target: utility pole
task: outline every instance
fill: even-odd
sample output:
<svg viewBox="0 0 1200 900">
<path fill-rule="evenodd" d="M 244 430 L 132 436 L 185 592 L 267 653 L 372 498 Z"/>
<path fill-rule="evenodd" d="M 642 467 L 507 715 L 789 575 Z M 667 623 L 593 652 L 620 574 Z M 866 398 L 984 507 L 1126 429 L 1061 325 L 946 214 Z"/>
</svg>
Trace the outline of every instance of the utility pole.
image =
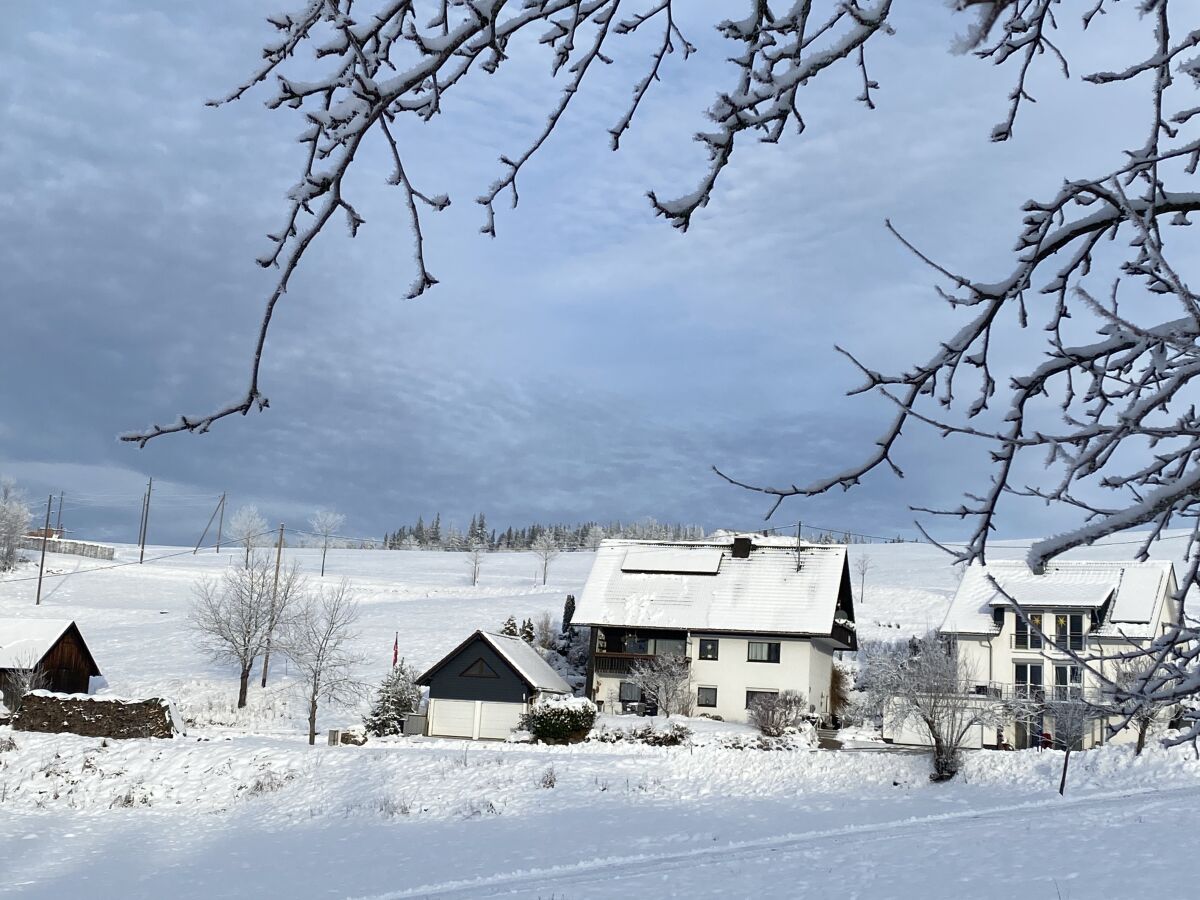
<svg viewBox="0 0 1200 900">
<path fill-rule="evenodd" d="M 38 580 L 35 605 L 40 605 L 45 557 L 47 548 L 50 518 L 53 496 L 51 493 L 48 498 L 46 517 L 43 531 Z"/>
<path fill-rule="evenodd" d="M 145 523 L 146 496 L 144 492 L 142 506 L 139 513 L 139 529 L 138 533 L 137 542 L 139 549 L 142 546 Z"/>
<path fill-rule="evenodd" d="M 212 524 L 221 508 L 223 498 L 219 500 L 211 515 L 202 534 L 199 539 L 193 551 L 193 555 L 197 554 Z"/>
<path fill-rule="evenodd" d="M 801 556 L 802 534 L 802 523 L 798 520 L 796 528 L 796 550 L 797 554 L 796 559 L 796 570 L 800 572 L 801 566 Z"/>
<path fill-rule="evenodd" d="M 57 521 L 55 529 L 56 535 L 61 537 L 62 533 L 62 522 L 63 502 L 64 492 L 60 491 Z"/>
<path fill-rule="evenodd" d="M 219 554 L 222 537 L 223 525 L 223 520 L 226 498 L 224 491 L 221 496 L 219 510 L 218 529 L 216 543 L 216 553 Z"/>
<path fill-rule="evenodd" d="M 148 520 L 152 490 L 152 477 L 149 479 L 147 491 L 145 497 L 145 504 L 143 512 L 139 559 L 139 564 L 144 561 L 144 555 L 148 526 Z"/>
<path fill-rule="evenodd" d="M 284 524 L 280 523 L 277 542 L 277 552 L 275 564 L 273 586 L 270 611 L 271 618 L 262 667 L 261 687 L 265 688 L 267 684 L 271 645 L 274 629 L 279 612 L 277 607 L 278 595 L 278 587 L 281 559 L 281 555 L 284 531 Z"/>
</svg>

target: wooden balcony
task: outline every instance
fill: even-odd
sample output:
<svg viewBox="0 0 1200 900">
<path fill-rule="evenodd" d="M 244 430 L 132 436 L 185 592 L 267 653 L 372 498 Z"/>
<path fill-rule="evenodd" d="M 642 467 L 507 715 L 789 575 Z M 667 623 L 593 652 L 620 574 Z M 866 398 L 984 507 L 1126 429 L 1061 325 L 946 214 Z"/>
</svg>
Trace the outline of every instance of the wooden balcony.
<svg viewBox="0 0 1200 900">
<path fill-rule="evenodd" d="M 653 661 L 656 657 L 652 654 L 620 653 L 597 652 L 594 656 L 595 672 L 599 675 L 628 675 L 636 661 Z"/>
</svg>

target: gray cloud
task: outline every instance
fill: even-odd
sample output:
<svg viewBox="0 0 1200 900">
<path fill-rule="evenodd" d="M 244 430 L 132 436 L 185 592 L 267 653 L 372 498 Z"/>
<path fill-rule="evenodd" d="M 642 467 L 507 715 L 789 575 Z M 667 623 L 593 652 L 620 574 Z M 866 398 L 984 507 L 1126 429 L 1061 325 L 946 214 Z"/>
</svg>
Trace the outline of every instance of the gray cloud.
<svg viewBox="0 0 1200 900">
<path fill-rule="evenodd" d="M 958 268 L 1000 275 L 1024 198 L 1092 159 L 1099 165 L 1118 149 L 1086 87 L 1043 80 L 1012 145 L 990 146 L 985 135 L 1002 112 L 1009 74 L 947 52 L 956 24 L 943 8 L 914 12 L 871 63 L 883 87 L 874 113 L 854 105 L 855 72 L 832 77 L 804 96 L 808 132 L 777 147 L 746 146 L 688 236 L 652 218 L 643 191 L 688 190 L 699 176 L 703 153 L 690 141 L 721 75 L 675 64 L 618 155 L 608 151 L 606 137 L 635 76 L 628 61 L 608 68 L 528 172 L 519 209 L 503 213 L 495 242 L 476 235 L 482 212 L 470 201 L 494 175 L 497 155 L 517 149 L 539 125 L 552 90 L 542 58 L 524 60 L 452 103 L 445 118 L 408 136 L 414 176 L 430 190 L 450 190 L 456 204 L 428 225 L 431 265 L 443 285 L 418 303 L 398 300 L 411 275 L 411 240 L 380 149 L 365 155 L 355 190 L 369 225 L 355 242 L 337 230 L 321 238 L 281 307 L 265 361 L 270 413 L 220 423 L 210 435 L 159 440 L 142 452 L 114 441 L 118 431 L 216 405 L 241 389 L 269 275 L 252 264 L 296 169 L 295 122 L 252 101 L 213 111 L 202 105 L 251 67 L 264 32 L 259 13 L 232 2 L 186 6 L 105 1 L 82 10 L 19 6 L 0 53 L 14 62 L 1 86 L 0 297 L 4 307 L 0 467 L 22 477 L 32 495 L 62 488 L 82 499 L 71 511 L 84 531 L 111 539 L 132 538 L 143 477 L 152 473 L 164 483 L 159 540 L 194 539 L 220 491 L 296 522 L 317 503 L 348 511 L 354 531 L 376 533 L 435 510 L 463 522 L 479 507 L 494 521 L 656 516 L 719 526 L 754 524 L 770 504 L 718 481 L 707 468 L 715 462 L 741 477 L 784 483 L 817 477 L 861 454 L 888 414 L 886 403 L 842 396 L 858 377 L 831 346 L 838 341 L 881 366 L 904 365 L 955 318 L 930 292 L 930 274 L 883 233 L 885 215 Z M 909 477 L 902 482 L 879 474 L 851 493 L 788 505 L 780 516 L 872 532 L 911 531 L 908 503 L 945 501 L 981 469 L 980 449 L 915 432 L 900 453 Z M 1050 528 L 1041 512 L 1014 514 L 1016 532 Z M 715 37 L 696 26 L 692 35 L 709 59 L 724 55 Z M 1111 47 L 1121 36 L 1106 23 L 1094 43 Z M 1111 90 L 1104 98 L 1107 115 L 1130 98 Z M 639 65 L 648 49 L 635 44 L 624 57 Z M 695 5 L 698 24 L 720 5 Z M 1081 46 L 1083 70 L 1099 51 Z"/>
</svg>

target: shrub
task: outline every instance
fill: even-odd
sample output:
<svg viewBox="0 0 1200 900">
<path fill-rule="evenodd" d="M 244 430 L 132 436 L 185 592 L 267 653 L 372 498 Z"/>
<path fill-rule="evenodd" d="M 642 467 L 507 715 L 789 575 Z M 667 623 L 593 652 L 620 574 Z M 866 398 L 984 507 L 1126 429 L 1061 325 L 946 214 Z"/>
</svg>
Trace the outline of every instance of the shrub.
<svg viewBox="0 0 1200 900">
<path fill-rule="evenodd" d="M 521 719 L 518 728 L 530 733 L 535 739 L 549 743 L 561 743 L 576 742 L 585 738 L 594 724 L 597 714 L 596 706 L 586 698 L 570 697 L 561 699 L 546 699 L 538 701 Z"/>
<path fill-rule="evenodd" d="M 672 723 L 665 729 L 659 730 L 648 724 L 643 726 L 627 729 L 601 730 L 590 736 L 587 740 L 603 743 L 617 743 L 621 742 L 640 743 L 652 746 L 678 746 L 692 736 L 692 731 L 681 723 Z"/>
<path fill-rule="evenodd" d="M 799 727 L 807 708 L 807 702 L 803 693 L 793 690 L 784 690 L 777 694 L 761 697 L 752 704 L 749 711 L 750 721 L 765 735 L 771 737 L 781 736 L 789 729 Z"/>
</svg>

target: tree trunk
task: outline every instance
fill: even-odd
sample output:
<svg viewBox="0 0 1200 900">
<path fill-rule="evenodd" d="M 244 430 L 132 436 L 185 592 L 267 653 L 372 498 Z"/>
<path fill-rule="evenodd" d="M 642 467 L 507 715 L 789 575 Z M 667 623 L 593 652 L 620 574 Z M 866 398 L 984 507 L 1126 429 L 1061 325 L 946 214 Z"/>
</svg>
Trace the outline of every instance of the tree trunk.
<svg viewBox="0 0 1200 900">
<path fill-rule="evenodd" d="M 240 673 L 239 688 L 239 693 L 237 705 L 239 709 L 244 708 L 247 704 L 248 685 L 251 672 L 251 667 L 244 667 Z"/>
<path fill-rule="evenodd" d="M 271 649 L 271 642 L 270 637 L 268 637 L 264 654 L 261 677 L 261 687 L 264 688 L 267 686 L 269 664 Z"/>
<path fill-rule="evenodd" d="M 1139 755 L 1143 752 L 1150 723 L 1149 718 L 1143 718 L 1139 721 L 1138 728 L 1138 736 L 1135 751 L 1135 755 Z"/>
<path fill-rule="evenodd" d="M 316 735 L 318 702 L 315 694 L 310 698 L 308 724 L 309 726 L 309 745 L 315 745 Z"/>
<path fill-rule="evenodd" d="M 1064 758 L 1059 790 L 1060 796 L 1065 795 L 1065 789 L 1071 748 L 1069 744 L 1068 744 Z"/>
</svg>

